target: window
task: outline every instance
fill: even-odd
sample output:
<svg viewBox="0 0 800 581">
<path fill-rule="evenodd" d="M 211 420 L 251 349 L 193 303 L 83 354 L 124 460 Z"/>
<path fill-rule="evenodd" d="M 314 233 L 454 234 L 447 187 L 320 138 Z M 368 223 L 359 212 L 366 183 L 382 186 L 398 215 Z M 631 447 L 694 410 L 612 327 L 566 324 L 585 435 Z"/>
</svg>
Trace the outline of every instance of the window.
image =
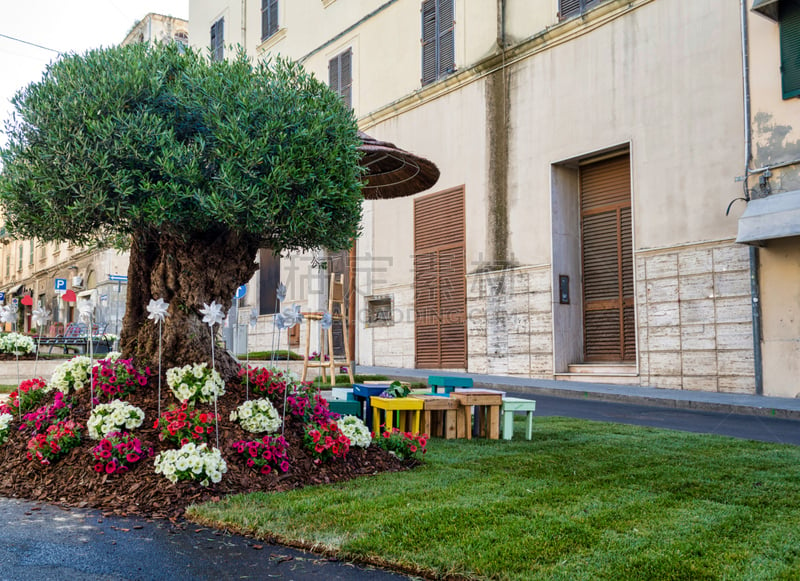
<svg viewBox="0 0 800 581">
<path fill-rule="evenodd" d="M 9 277 L 10 275 L 10 263 L 11 257 L 9 253 L 6 257 L 6 277 Z"/>
<path fill-rule="evenodd" d="M 23 267 L 23 262 L 24 248 L 22 243 L 20 243 L 18 248 L 19 248 L 18 270 L 21 271 Z"/>
<path fill-rule="evenodd" d="M 175 43 L 184 48 L 188 46 L 188 33 L 185 31 L 177 31 L 174 36 Z"/>
<path fill-rule="evenodd" d="M 275 34 L 278 30 L 278 0 L 262 0 L 262 6 L 261 10 L 262 16 L 262 40 L 264 40 Z"/>
<path fill-rule="evenodd" d="M 338 55 L 329 61 L 329 87 L 341 97 L 348 108 L 352 108 L 352 48 Z"/>
<path fill-rule="evenodd" d="M 268 249 L 260 249 L 259 254 L 259 315 L 275 314 L 280 311 L 277 298 L 277 289 L 280 283 L 280 257 L 273 254 L 272 250 Z"/>
<path fill-rule="evenodd" d="M 224 19 L 220 19 L 211 26 L 210 35 L 210 40 L 211 60 L 222 60 L 224 56 Z"/>
<path fill-rule="evenodd" d="M 422 85 L 432 83 L 455 70 L 454 43 L 454 0 L 424 0 L 422 4 Z"/>
<path fill-rule="evenodd" d="M 779 17 L 782 89 L 783 98 L 787 99 L 800 96 L 800 2 L 781 2 L 779 8 Z"/>
<path fill-rule="evenodd" d="M 29 245 L 30 243 L 29 254 L 29 265 L 33 265 L 34 261 L 34 241 L 30 239 Z"/>
<path fill-rule="evenodd" d="M 594 7 L 605 0 L 559 0 L 559 19 L 562 20 L 581 14 Z"/>
</svg>

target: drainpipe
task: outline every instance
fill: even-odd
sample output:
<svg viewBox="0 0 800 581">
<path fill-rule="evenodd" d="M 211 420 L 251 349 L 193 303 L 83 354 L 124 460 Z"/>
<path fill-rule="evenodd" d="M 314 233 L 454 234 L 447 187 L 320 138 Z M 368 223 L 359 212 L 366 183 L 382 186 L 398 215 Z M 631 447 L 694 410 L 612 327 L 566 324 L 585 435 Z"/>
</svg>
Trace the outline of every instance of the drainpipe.
<svg viewBox="0 0 800 581">
<path fill-rule="evenodd" d="M 247 5 L 247 0 L 242 0 L 241 5 L 241 34 L 242 38 L 241 43 L 246 54 L 248 50 L 246 34 Z"/>
<path fill-rule="evenodd" d="M 756 395 L 763 395 L 763 364 L 761 343 L 762 335 L 762 324 L 760 302 L 759 267 L 759 248 L 750 244 L 749 249 L 750 283 L 753 330 L 754 373 Z M 747 0 L 740 0 L 741 22 L 744 107 L 745 166 L 744 177 L 744 196 L 746 200 L 750 200 L 748 181 L 752 159 L 752 143 L 751 110 L 749 75 L 749 45 L 747 18 L 748 17 Z"/>
</svg>

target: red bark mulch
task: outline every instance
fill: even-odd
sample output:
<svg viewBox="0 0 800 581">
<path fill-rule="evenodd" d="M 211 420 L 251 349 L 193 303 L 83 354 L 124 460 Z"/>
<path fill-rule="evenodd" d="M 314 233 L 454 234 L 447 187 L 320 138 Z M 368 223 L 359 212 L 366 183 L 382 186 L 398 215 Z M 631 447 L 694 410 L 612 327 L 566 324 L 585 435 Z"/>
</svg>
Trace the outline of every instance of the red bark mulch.
<svg viewBox="0 0 800 581">
<path fill-rule="evenodd" d="M 81 445 L 50 465 L 45 466 L 26 458 L 26 444 L 31 435 L 29 430 L 19 431 L 16 419 L 12 424 L 9 438 L 0 448 L 0 495 L 72 506 L 97 508 L 107 513 L 173 519 L 182 515 L 188 505 L 219 498 L 226 495 L 258 491 L 283 491 L 309 485 L 337 482 L 357 477 L 408 469 L 418 464 L 415 460 L 401 461 L 374 445 L 365 449 L 352 447 L 345 458 L 316 465 L 302 443 L 303 431 L 301 420 L 289 413 L 286 417 L 285 437 L 289 445 L 289 456 L 291 467 L 287 473 L 273 472 L 264 476 L 245 465 L 245 459 L 233 450 L 231 445 L 233 441 L 259 439 L 259 435 L 246 432 L 228 419 L 231 411 L 245 401 L 245 387 L 236 381 L 226 385 L 226 394 L 218 400 L 220 449 L 229 469 L 220 482 L 203 488 L 198 482 L 179 481 L 176 485 L 154 471 L 153 458 L 142 458 L 130 471 L 120 474 L 103 474 L 93 471 L 94 459 L 89 451 L 97 444 L 83 429 Z M 157 416 L 157 390 L 151 378 L 150 385 L 127 397 L 126 401 L 145 410 L 145 419 L 141 427 L 132 432 L 141 440 L 144 449 L 152 447 L 155 454 L 175 446 L 160 441 L 153 423 Z M 85 426 L 89 416 L 89 391 L 87 387 L 77 394 L 78 401 L 70 417 Z M 162 386 L 162 412 L 176 400 L 164 382 Z M 213 403 L 201 407 L 213 412 Z M 209 445 L 215 444 L 215 434 L 209 438 Z"/>
</svg>

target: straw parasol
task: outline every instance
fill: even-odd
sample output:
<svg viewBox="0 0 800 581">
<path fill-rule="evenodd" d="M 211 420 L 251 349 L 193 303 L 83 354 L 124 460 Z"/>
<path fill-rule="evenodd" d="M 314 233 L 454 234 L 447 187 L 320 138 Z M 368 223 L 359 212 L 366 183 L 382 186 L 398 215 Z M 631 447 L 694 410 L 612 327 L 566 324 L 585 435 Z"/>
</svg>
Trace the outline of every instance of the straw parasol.
<svg viewBox="0 0 800 581">
<path fill-rule="evenodd" d="M 364 176 L 366 183 L 361 190 L 364 198 L 369 200 L 388 199 L 412 195 L 432 187 L 438 180 L 440 172 L 434 163 L 397 147 L 391 143 L 379 141 L 364 133 L 358 132 L 363 144 L 358 148 L 363 154 L 360 164 L 367 170 Z"/>
</svg>

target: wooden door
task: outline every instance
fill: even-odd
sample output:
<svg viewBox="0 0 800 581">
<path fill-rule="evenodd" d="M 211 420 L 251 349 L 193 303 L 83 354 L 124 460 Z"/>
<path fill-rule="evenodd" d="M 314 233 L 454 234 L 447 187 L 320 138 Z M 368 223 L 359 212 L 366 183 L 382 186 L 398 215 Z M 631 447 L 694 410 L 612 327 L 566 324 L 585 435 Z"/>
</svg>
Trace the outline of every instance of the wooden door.
<svg viewBox="0 0 800 581">
<path fill-rule="evenodd" d="M 415 356 L 417 368 L 466 368 L 467 351 L 466 340 L 466 288 L 464 188 L 458 188 L 416 199 L 414 207 L 415 322 Z"/>
<path fill-rule="evenodd" d="M 635 334 L 630 177 L 630 162 L 627 154 L 582 166 L 580 172 L 584 325 L 584 362 L 612 361 L 635 361 Z"/>
</svg>

